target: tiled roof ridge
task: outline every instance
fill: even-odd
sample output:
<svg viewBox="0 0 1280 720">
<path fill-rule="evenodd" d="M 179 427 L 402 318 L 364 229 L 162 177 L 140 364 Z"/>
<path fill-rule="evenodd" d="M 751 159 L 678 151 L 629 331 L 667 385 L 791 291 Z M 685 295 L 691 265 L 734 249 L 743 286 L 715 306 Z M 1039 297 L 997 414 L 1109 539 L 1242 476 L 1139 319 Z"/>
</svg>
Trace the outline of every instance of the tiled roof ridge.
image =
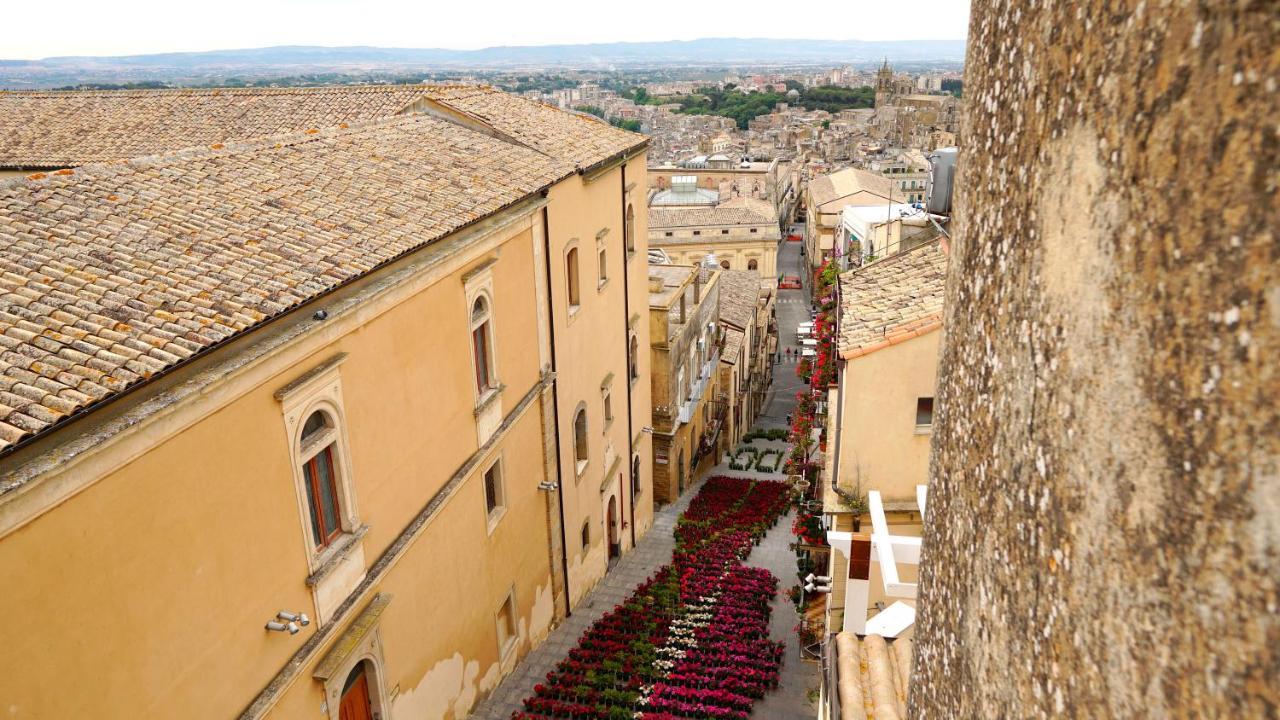
<svg viewBox="0 0 1280 720">
<path fill-rule="evenodd" d="M 63 187 L 85 181 L 114 177 L 144 168 L 178 165 L 205 158 L 255 154 L 259 152 L 297 146 L 308 143 L 341 138 L 355 139 L 384 128 L 413 124 L 421 121 L 449 123 L 445 120 L 424 114 L 416 113 L 375 119 L 241 140 L 182 148 L 162 153 L 135 157 L 115 162 L 93 163 L 66 169 L 34 172 L 29 174 L 0 180 L 0 193 L 22 188 Z M 468 133 L 476 132 L 459 125 L 453 125 L 459 132 Z M 524 144 L 499 139 L 499 141 L 529 149 Z"/>
<path fill-rule="evenodd" d="M 713 214 L 718 213 L 722 215 L 740 212 L 748 215 L 760 221 L 760 225 L 772 223 L 773 219 L 759 214 L 752 210 L 743 206 L 737 206 L 725 208 L 715 207 L 687 208 L 669 207 L 650 207 L 653 213 L 686 215 L 707 214 Z M 678 221 L 670 224 L 661 225 L 660 227 L 691 227 L 700 226 L 707 223 L 691 220 L 687 222 L 678 222 L 679 218 L 674 218 Z M 743 224 L 739 222 L 727 223 L 728 224 Z"/>
<path fill-rule="evenodd" d="M 854 347 L 840 353 L 842 359 L 847 360 L 857 358 L 929 333 L 942 327 L 942 312 L 936 312 L 925 316 L 909 320 L 895 326 L 884 326 L 883 331 L 884 339 L 874 344 Z"/>
<path fill-rule="evenodd" d="M 459 89 L 474 89 L 490 92 L 504 92 L 488 84 L 444 83 L 415 83 L 411 84 L 346 85 L 325 85 L 292 87 L 216 88 L 185 87 L 116 89 L 0 89 L 0 95 L 9 95 L 31 97 L 143 97 L 151 95 L 277 95 L 336 93 L 364 93 L 385 92 L 389 90 L 420 91 Z"/>
</svg>

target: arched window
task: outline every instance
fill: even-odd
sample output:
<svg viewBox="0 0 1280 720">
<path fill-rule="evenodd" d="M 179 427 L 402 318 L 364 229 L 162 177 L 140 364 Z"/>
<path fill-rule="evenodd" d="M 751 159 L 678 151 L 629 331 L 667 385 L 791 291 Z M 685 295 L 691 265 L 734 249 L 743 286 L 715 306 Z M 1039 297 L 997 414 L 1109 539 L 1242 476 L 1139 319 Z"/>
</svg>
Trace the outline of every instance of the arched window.
<svg viewBox="0 0 1280 720">
<path fill-rule="evenodd" d="M 638 341 L 637 337 L 633 335 L 630 339 L 628 356 L 629 364 L 629 371 L 631 380 L 637 380 L 639 376 L 638 361 Z"/>
<path fill-rule="evenodd" d="M 579 473 L 588 461 L 587 417 L 585 408 L 580 408 L 576 414 L 574 420 L 574 448 Z"/>
<path fill-rule="evenodd" d="M 491 307 L 486 297 L 482 295 L 476 299 L 472 306 L 470 322 L 473 348 L 473 358 L 477 392 L 482 395 L 497 386 L 493 361 Z"/>
<path fill-rule="evenodd" d="M 747 269 L 750 270 L 758 270 L 758 261 L 754 259 L 748 260 Z"/>
<path fill-rule="evenodd" d="M 641 479 L 640 474 L 641 472 L 640 457 L 637 455 L 633 457 L 631 472 L 632 488 L 633 497 L 639 495 L 641 491 Z"/>
<path fill-rule="evenodd" d="M 568 302 L 570 306 L 580 306 L 578 248 L 571 248 L 567 254 L 566 259 L 566 278 L 568 297 Z"/>
<path fill-rule="evenodd" d="M 329 415 L 323 411 L 318 410 L 311 413 L 304 424 L 300 440 L 300 450 L 313 539 L 317 549 L 325 547 L 337 537 L 342 531 L 335 457 L 337 432 Z"/>
<path fill-rule="evenodd" d="M 635 252 L 634 206 L 628 203 L 626 210 L 624 228 L 624 238 L 626 250 L 629 254 Z"/>
</svg>

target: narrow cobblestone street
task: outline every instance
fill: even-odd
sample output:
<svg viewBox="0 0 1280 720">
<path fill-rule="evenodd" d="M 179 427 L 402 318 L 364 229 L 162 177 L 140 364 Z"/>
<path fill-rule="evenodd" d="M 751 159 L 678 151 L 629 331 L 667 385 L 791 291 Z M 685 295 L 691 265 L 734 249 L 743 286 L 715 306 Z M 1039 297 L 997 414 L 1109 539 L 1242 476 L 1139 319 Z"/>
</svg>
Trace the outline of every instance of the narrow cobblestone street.
<svg viewBox="0 0 1280 720">
<path fill-rule="evenodd" d="M 470 716 L 478 720 L 508 720 L 514 711 L 522 709 L 521 703 L 570 651 L 589 627 L 626 598 L 657 569 L 670 562 L 674 545 L 675 522 L 701 487 L 701 478 L 676 502 L 657 511 L 653 527 L 638 543 L 598 584 L 559 627 L 514 670 Z M 784 592 L 796 582 L 795 554 L 789 548 L 794 511 L 780 520 L 748 557 L 745 564 L 768 569 L 779 579 L 779 594 L 774 598 L 770 623 L 772 639 L 786 643 L 787 651 L 780 672 L 779 688 L 767 694 L 754 708 L 751 717 L 763 720 L 807 720 L 816 714 L 807 696 L 819 686 L 819 665 L 801 660 L 799 644 L 794 628 L 798 621 L 794 607 Z M 795 405 L 795 393 L 804 386 L 794 373 L 795 363 L 783 361 L 775 365 L 773 383 L 767 396 L 766 407 L 754 426 L 758 429 L 788 428 L 787 419 Z M 810 304 L 804 290 L 780 290 L 776 310 L 780 354 L 788 347 L 798 349 L 795 327 L 809 318 Z M 801 274 L 800 243 L 782 242 L 779 252 L 779 267 L 788 275 Z M 784 474 L 730 470 L 728 456 L 707 475 L 725 475 L 782 481 Z M 756 440 L 756 447 L 786 448 L 786 442 Z"/>
</svg>

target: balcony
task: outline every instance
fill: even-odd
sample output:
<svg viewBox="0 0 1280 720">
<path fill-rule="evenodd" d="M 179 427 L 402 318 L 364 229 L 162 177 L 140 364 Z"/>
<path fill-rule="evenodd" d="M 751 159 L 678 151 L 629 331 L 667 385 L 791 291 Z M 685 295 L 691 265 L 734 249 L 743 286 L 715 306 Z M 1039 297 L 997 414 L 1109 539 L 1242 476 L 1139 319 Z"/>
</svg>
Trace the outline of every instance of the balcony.
<svg viewBox="0 0 1280 720">
<path fill-rule="evenodd" d="M 691 420 L 698 404 L 709 383 L 719 358 L 718 351 L 701 367 L 699 376 L 694 382 L 688 397 L 679 407 L 678 418 L 678 423 L 686 423 Z"/>
</svg>

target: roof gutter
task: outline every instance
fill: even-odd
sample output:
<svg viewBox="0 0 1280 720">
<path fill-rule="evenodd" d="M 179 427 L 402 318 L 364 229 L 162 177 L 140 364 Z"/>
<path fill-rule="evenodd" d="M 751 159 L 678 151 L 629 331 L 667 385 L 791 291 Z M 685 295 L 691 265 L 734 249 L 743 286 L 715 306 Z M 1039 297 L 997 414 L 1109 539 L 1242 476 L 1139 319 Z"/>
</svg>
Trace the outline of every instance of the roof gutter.
<svg viewBox="0 0 1280 720">
<path fill-rule="evenodd" d="M 648 150 L 650 142 L 647 137 L 640 143 L 625 150 L 600 160 L 587 166 L 578 168 L 576 172 L 588 182 L 596 178 L 619 163 L 623 163 Z"/>
</svg>

